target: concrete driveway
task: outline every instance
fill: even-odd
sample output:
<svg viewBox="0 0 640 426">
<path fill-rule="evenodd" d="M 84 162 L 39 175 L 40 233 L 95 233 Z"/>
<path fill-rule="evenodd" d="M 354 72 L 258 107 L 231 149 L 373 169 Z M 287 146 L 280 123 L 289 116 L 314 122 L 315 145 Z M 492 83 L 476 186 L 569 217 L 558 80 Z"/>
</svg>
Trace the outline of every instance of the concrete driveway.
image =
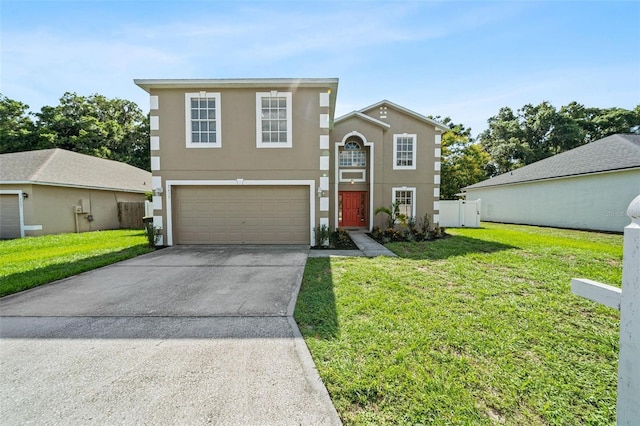
<svg viewBox="0 0 640 426">
<path fill-rule="evenodd" d="M 284 246 L 176 246 L 0 299 L 0 414 L 3 424 L 189 424 L 259 425 L 340 424 L 340 420 L 318 375 L 292 315 L 308 251 L 308 247 Z"/>
</svg>

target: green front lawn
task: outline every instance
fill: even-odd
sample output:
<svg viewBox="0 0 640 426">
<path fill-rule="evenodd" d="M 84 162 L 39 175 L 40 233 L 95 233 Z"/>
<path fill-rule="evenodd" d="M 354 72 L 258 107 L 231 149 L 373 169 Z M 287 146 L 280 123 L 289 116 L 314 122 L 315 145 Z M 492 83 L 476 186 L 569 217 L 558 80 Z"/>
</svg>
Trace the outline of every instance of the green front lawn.
<svg viewBox="0 0 640 426">
<path fill-rule="evenodd" d="M 4 296 L 93 269 L 104 266 L 151 251 L 144 230 L 115 230 L 73 234 L 64 234 L 0 241 L 0 296 Z"/>
<path fill-rule="evenodd" d="M 399 258 L 317 258 L 308 260 L 295 316 L 321 376 L 345 424 L 524 424 L 528 425 L 565 424 L 615 424 L 619 312 L 570 294 L 570 278 L 581 277 L 621 286 L 622 236 L 544 228 L 484 223 L 484 229 L 450 229 L 451 238 L 428 243 L 393 243 L 386 246 L 398 254 Z"/>
</svg>

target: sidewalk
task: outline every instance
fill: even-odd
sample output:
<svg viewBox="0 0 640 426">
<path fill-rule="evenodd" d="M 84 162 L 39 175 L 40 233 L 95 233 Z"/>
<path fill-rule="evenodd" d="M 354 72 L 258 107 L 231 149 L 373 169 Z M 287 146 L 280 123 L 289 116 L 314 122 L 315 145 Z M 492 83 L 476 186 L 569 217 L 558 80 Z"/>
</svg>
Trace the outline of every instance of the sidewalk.
<svg viewBox="0 0 640 426">
<path fill-rule="evenodd" d="M 366 234 L 367 230 L 347 231 L 347 232 L 352 240 L 358 248 L 358 250 L 335 250 L 327 249 L 309 250 L 308 258 L 337 257 L 368 257 L 370 258 L 380 256 L 398 257 L 398 256 L 371 238 Z"/>
</svg>

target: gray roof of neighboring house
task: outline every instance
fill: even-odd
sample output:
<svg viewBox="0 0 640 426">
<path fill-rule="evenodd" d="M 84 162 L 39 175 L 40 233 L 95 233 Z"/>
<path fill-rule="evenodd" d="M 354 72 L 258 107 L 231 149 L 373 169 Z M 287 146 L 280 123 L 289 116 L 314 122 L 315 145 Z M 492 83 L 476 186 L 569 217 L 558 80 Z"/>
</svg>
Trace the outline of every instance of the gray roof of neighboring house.
<svg viewBox="0 0 640 426">
<path fill-rule="evenodd" d="M 151 191 L 151 173 L 127 164 L 77 153 L 57 148 L 51 149 L 3 154 L 0 155 L 0 184 L 30 183 L 60 186 L 90 188 L 131 192 L 144 192 Z"/>
<path fill-rule="evenodd" d="M 640 135 L 630 134 L 616 134 L 604 138 L 508 172 L 464 188 L 464 190 L 535 181 L 556 178 L 590 174 L 604 172 L 636 168 L 640 168 Z"/>
</svg>

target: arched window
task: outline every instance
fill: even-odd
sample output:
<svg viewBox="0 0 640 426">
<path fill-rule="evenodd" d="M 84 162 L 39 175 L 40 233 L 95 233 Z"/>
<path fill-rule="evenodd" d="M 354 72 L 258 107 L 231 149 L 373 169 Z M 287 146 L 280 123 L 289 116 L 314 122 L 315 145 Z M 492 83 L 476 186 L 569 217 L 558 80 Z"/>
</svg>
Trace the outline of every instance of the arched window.
<svg viewBox="0 0 640 426">
<path fill-rule="evenodd" d="M 360 150 L 361 148 L 360 144 L 358 142 L 354 141 L 347 141 L 344 148 L 346 150 Z"/>
<path fill-rule="evenodd" d="M 362 148 L 359 142 L 352 140 L 346 142 L 344 147 L 339 156 L 339 167 L 366 167 L 366 152 Z"/>
</svg>

